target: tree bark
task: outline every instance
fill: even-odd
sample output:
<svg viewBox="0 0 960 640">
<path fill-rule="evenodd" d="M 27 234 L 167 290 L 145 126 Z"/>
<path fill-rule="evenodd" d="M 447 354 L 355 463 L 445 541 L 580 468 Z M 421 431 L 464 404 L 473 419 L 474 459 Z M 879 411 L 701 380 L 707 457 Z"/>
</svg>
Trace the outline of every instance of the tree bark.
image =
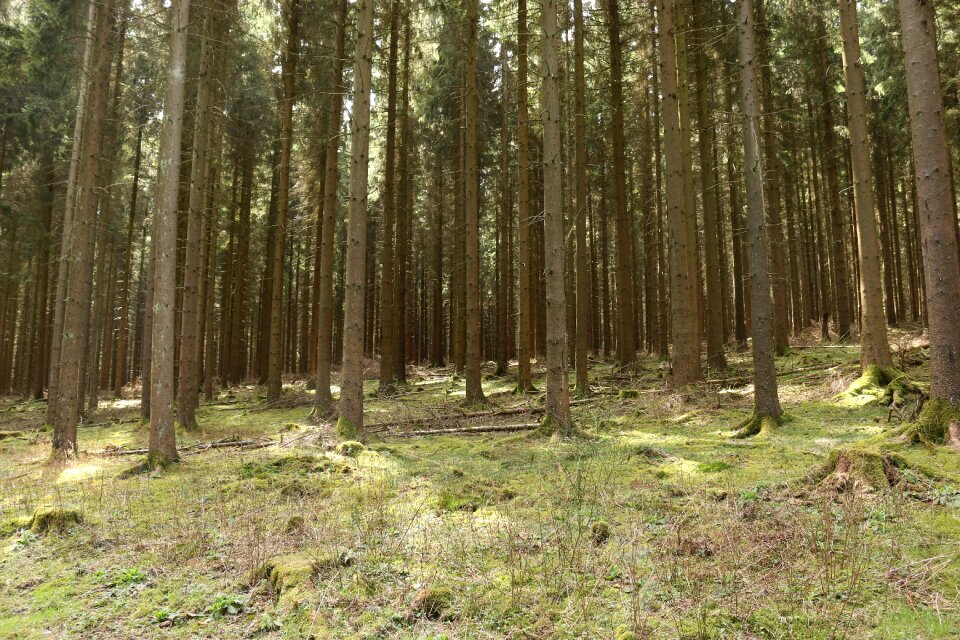
<svg viewBox="0 0 960 640">
<path fill-rule="evenodd" d="M 518 259 L 519 264 L 518 319 L 518 376 L 517 393 L 526 393 L 533 390 L 533 386 L 530 362 L 531 358 L 533 321 L 531 287 L 531 249 L 530 234 L 531 226 L 529 170 L 529 127 L 527 73 L 527 52 L 528 30 L 526 0 L 517 0 L 517 141 L 518 175 L 517 185 L 518 193 Z"/>
</svg>

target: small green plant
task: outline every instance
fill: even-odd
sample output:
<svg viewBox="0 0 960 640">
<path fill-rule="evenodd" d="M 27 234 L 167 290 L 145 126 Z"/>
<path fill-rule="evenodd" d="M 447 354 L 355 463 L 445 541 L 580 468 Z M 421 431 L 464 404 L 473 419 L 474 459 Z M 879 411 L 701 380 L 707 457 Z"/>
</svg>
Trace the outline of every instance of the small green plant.
<svg viewBox="0 0 960 640">
<path fill-rule="evenodd" d="M 159 624 L 170 620 L 175 616 L 169 609 L 163 608 L 152 613 L 151 617 L 154 623 Z"/>
<path fill-rule="evenodd" d="M 114 586 L 120 587 L 133 585 L 141 583 L 145 581 L 147 577 L 139 568 L 129 568 L 124 570 L 118 575 L 114 581 Z"/>
<path fill-rule="evenodd" d="M 228 615 L 236 615 L 240 613 L 244 610 L 246 603 L 246 598 L 232 594 L 219 594 L 215 599 L 208 611 L 215 617 L 222 617 Z"/>
</svg>

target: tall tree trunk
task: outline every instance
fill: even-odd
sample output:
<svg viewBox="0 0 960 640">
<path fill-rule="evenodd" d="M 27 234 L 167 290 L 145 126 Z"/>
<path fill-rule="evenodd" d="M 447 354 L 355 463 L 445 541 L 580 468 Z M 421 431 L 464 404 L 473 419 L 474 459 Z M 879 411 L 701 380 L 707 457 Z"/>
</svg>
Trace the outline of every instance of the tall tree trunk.
<svg viewBox="0 0 960 640">
<path fill-rule="evenodd" d="M 689 253 L 696 249 L 689 242 L 687 217 L 696 213 L 685 210 L 683 146 L 681 140 L 681 126 L 678 101 L 677 50 L 675 42 L 674 0 L 658 0 L 661 75 L 663 102 L 664 145 L 666 157 L 668 218 L 670 231 L 670 266 L 673 342 L 673 384 L 679 386 L 694 383 L 702 379 L 699 354 L 700 343 L 697 310 L 696 273 L 691 271 Z"/>
<path fill-rule="evenodd" d="M 177 203 L 181 148 L 190 0 L 173 0 L 171 12 L 171 27 L 167 85 L 163 111 L 164 115 L 160 145 L 156 235 L 153 240 L 156 245 L 156 262 L 154 276 L 152 339 L 150 432 L 148 462 L 151 467 L 164 466 L 178 459 L 174 421 L 174 366 L 176 262 L 177 239 L 176 234 Z"/>
<path fill-rule="evenodd" d="M 572 427 L 569 406 L 569 385 L 567 371 L 567 336 L 565 323 L 566 309 L 564 277 L 564 243 L 562 191 L 560 85 L 560 74 L 558 52 L 560 39 L 557 12 L 557 0 L 544 0 L 541 12 L 544 69 L 543 90 L 543 109 L 544 213 L 546 296 L 546 413 L 543 426 L 557 434 L 568 434 Z"/>
<path fill-rule="evenodd" d="M 389 394 L 395 392 L 397 350 L 400 337 L 396 321 L 397 311 L 395 303 L 396 291 L 396 270 L 394 261 L 396 236 L 396 144 L 398 49 L 400 11 L 399 0 L 391 0 L 389 43 L 386 136 L 384 164 L 385 168 L 383 200 L 382 248 L 381 267 L 381 335 L 379 392 Z M 409 170 L 404 166 L 403 171 Z"/>
<path fill-rule="evenodd" d="M 400 124 L 401 128 L 401 142 L 399 152 L 399 162 L 402 169 L 398 189 L 396 245 L 395 260 L 397 264 L 395 283 L 396 288 L 394 321 L 397 328 L 397 342 L 396 355 L 392 364 L 395 370 L 394 376 L 397 383 L 404 384 L 406 380 L 406 363 L 417 355 L 413 338 L 416 305 L 415 299 L 408 303 L 408 291 L 413 291 L 413 266 L 410 259 L 410 249 L 412 233 L 413 195 L 412 183 L 415 171 L 410 159 L 410 154 L 415 145 L 411 123 L 409 91 L 410 87 L 411 24 L 409 7 L 403 14 L 403 56 Z"/>
<path fill-rule="evenodd" d="M 464 101 L 465 105 L 465 155 L 464 162 L 465 224 L 464 235 L 466 267 L 465 290 L 466 347 L 465 360 L 466 404 L 475 404 L 484 401 L 481 379 L 481 316 L 479 218 L 479 192 L 480 180 L 478 168 L 479 152 L 477 145 L 478 121 L 477 64 L 477 46 L 479 21 L 477 5 L 478 0 L 467 0 L 466 60 Z"/>
<path fill-rule="evenodd" d="M 335 252 L 335 237 L 338 199 L 337 195 L 339 174 L 338 166 L 343 100 L 347 89 L 343 83 L 343 62 L 346 36 L 347 0 L 338 0 L 337 19 L 333 72 L 333 93 L 330 106 L 329 138 L 326 142 L 326 158 L 325 163 L 323 215 L 321 243 L 318 249 L 321 255 L 320 270 L 318 278 L 319 297 L 318 308 L 320 314 L 318 332 L 317 379 L 314 413 L 318 415 L 329 415 L 334 407 L 330 386 L 333 346 L 333 276 Z"/>
<path fill-rule="evenodd" d="M 956 238 L 955 196 L 950 173 L 950 160 L 944 116 L 944 105 L 940 80 L 934 5 L 928 0 L 900 0 L 900 14 L 916 181 L 916 201 L 922 246 L 931 351 L 931 398 L 948 402 L 955 410 L 960 409 L 960 313 L 960 263 Z"/>
<path fill-rule="evenodd" d="M 827 197 L 830 209 L 829 219 L 832 232 L 830 247 L 831 264 L 837 284 L 834 291 L 835 305 L 835 320 L 837 324 L 838 340 L 843 341 L 849 340 L 852 313 L 848 282 L 849 278 L 844 246 L 844 225 L 840 202 L 837 156 L 839 151 L 834 130 L 832 101 L 826 56 L 827 39 L 822 16 L 818 16 L 818 31 L 823 37 L 817 38 L 820 84 L 822 107 L 821 119 L 823 152 L 827 181 Z"/>
<path fill-rule="evenodd" d="M 713 130 L 709 115 L 710 87 L 708 83 L 707 68 L 706 37 L 701 36 L 696 43 L 695 70 L 697 93 L 699 152 L 701 172 L 701 191 L 703 215 L 706 296 L 704 312 L 708 368 L 719 370 L 726 369 L 723 340 L 723 320 L 721 290 L 720 249 L 717 230 L 718 186 L 714 179 L 713 152 Z M 700 3 L 694 3 L 693 26 L 696 33 L 702 33 L 705 27 L 704 13 L 705 9 Z"/>
<path fill-rule="evenodd" d="M 616 278 L 619 327 L 617 352 L 621 366 L 631 365 L 636 359 L 636 336 L 633 289 L 632 248 L 632 228 L 628 214 L 626 180 L 625 173 L 624 104 L 622 82 L 623 77 L 620 27 L 619 0 L 607 0 L 610 59 L 611 114 L 609 132 L 612 142 L 613 181 L 616 218 Z"/>
<path fill-rule="evenodd" d="M 509 276 L 509 231 L 512 221 L 512 197 L 510 181 L 510 115 L 509 102 L 510 82 L 506 43 L 501 43 L 500 65 L 501 69 L 501 94 L 502 98 L 501 113 L 500 148 L 500 205 L 498 214 L 496 258 L 497 262 L 496 340 L 496 368 L 495 375 L 501 376 L 506 375 L 508 369 L 509 353 L 509 296 L 511 280 Z"/>
<path fill-rule="evenodd" d="M 293 107 L 295 99 L 296 72 L 299 44 L 300 0 L 290 0 L 287 9 L 287 42 L 281 63 L 283 86 L 283 97 L 280 107 L 280 118 L 281 122 L 279 176 L 274 248 L 272 257 L 274 280 L 269 304 L 270 328 L 267 381 L 268 385 L 267 396 L 269 402 L 279 400 L 281 393 L 282 353 L 281 340 L 283 325 L 283 267 L 286 250 L 286 233 L 289 204 L 290 176 L 290 163 L 292 147 Z"/>
<path fill-rule="evenodd" d="M 129 329 L 129 310 L 133 248 L 133 231 L 136 218 L 140 170 L 142 155 L 143 122 L 137 127 L 137 138 L 135 146 L 133 170 L 133 178 L 129 206 L 128 222 L 126 239 L 123 277 L 120 294 L 118 342 L 114 367 L 114 398 L 121 398 L 122 389 L 127 381 L 127 349 Z"/>
<path fill-rule="evenodd" d="M 337 426 L 338 435 L 347 438 L 365 438 L 363 423 L 363 350 L 364 329 L 365 273 L 367 245 L 367 208 L 368 166 L 374 11 L 373 0 L 358 0 L 357 29 L 354 71 L 353 112 L 351 120 L 351 181 L 347 231 L 343 342 L 342 386 L 339 418 Z"/>
<path fill-rule="evenodd" d="M 199 339 L 199 295 L 201 263 L 201 219 L 204 214 L 207 189 L 205 175 L 208 165 L 208 147 L 212 110 L 212 83 L 211 72 L 213 60 L 212 29 L 212 10 L 207 8 L 204 16 L 201 36 L 199 69 L 197 84 L 196 112 L 194 118 L 192 154 L 187 217 L 183 279 L 178 380 L 179 422 L 188 430 L 199 429 L 196 414 L 199 398 L 199 377 L 197 353 L 197 346 Z"/>
<path fill-rule="evenodd" d="M 768 242 L 765 210 L 763 161 L 760 151 L 761 135 L 760 116 L 758 106 L 757 59 L 755 47 L 752 6 L 752 0 L 740 0 L 738 24 L 739 30 L 739 56 L 745 156 L 744 167 L 746 173 L 748 221 L 748 241 L 750 245 L 750 268 L 754 379 L 754 416 L 752 424 L 742 434 L 747 435 L 770 428 L 770 420 L 777 424 L 782 413 L 778 396 L 774 357 L 774 336 L 768 264 Z"/>
<path fill-rule="evenodd" d="M 589 293 L 591 272 L 588 260 L 587 235 L 587 208 L 588 190 L 587 171 L 588 167 L 584 54 L 584 24 L 582 0 L 574 0 L 574 20 L 575 132 L 575 205 L 576 245 L 576 357 L 576 390 L 578 395 L 590 394 L 588 366 L 589 327 L 591 310 Z"/>
<path fill-rule="evenodd" d="M 839 0 L 845 83 L 846 87 L 848 123 L 850 134 L 853 190 L 856 213 L 858 248 L 860 272 L 861 328 L 861 363 L 864 370 L 872 366 L 889 367 L 892 363 L 884 315 L 880 249 L 876 225 L 876 211 L 871 160 L 871 152 L 867 126 L 865 84 L 861 61 L 856 0 Z"/>
<path fill-rule="evenodd" d="M 85 319 L 89 317 L 83 308 L 90 303 L 90 279 L 86 276 L 91 266 L 93 237 L 97 216 L 98 167 L 101 149 L 103 123 L 109 89 L 110 67 L 109 42 L 113 17 L 112 0 L 99 2 L 91 14 L 95 42 L 91 59 L 89 96 L 85 111 L 76 188 L 77 200 L 69 229 L 65 224 L 61 260 L 66 263 L 64 299 L 62 310 L 62 336 L 60 342 L 56 412 L 53 439 L 53 451 L 55 455 L 71 454 L 77 450 L 77 429 L 82 403 L 81 371 L 86 338 L 84 331 Z"/>
<path fill-rule="evenodd" d="M 518 199 L 518 260 L 519 264 L 518 319 L 518 377 L 517 392 L 526 393 L 533 390 L 533 386 L 530 362 L 531 358 L 533 321 L 531 287 L 531 244 L 530 240 L 531 226 L 529 170 L 529 126 L 527 72 L 528 59 L 527 54 L 528 28 L 526 0 L 517 0 L 517 151 L 518 177 L 517 181 Z"/>
</svg>

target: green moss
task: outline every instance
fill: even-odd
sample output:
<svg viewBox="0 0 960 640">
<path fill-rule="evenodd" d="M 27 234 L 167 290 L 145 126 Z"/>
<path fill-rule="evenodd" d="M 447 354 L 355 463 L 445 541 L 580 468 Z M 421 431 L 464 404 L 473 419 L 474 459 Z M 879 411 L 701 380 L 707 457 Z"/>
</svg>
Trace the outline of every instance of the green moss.
<svg viewBox="0 0 960 640">
<path fill-rule="evenodd" d="M 760 435 L 768 435 L 780 426 L 780 421 L 778 417 L 754 414 L 749 418 L 741 422 L 734 434 L 733 438 L 740 439 Z"/>
<path fill-rule="evenodd" d="M 698 470 L 705 473 L 715 473 L 725 471 L 731 469 L 732 465 L 726 462 L 720 461 L 710 461 L 712 462 L 700 463 L 698 466 Z"/>
<path fill-rule="evenodd" d="M 338 418 L 335 428 L 336 435 L 345 440 L 358 440 L 359 431 L 354 423 L 342 414 Z"/>
<path fill-rule="evenodd" d="M 8 431 L 4 431 L 0 430 L 0 441 L 18 438 L 26 436 L 26 432 L 14 430 Z"/>
<path fill-rule="evenodd" d="M 637 636 L 627 625 L 622 625 L 617 627 L 614 634 L 614 640 L 637 640 Z"/>
<path fill-rule="evenodd" d="M 631 399 L 638 398 L 640 394 L 638 389 L 623 389 L 619 392 L 618 397 L 620 399 Z"/>
<path fill-rule="evenodd" d="M 2 522 L 0 522 L 0 538 L 6 538 L 21 530 L 30 528 L 33 518 L 29 516 L 23 516 L 19 517 L 15 517 Z"/>
<path fill-rule="evenodd" d="M 916 423 L 910 426 L 907 433 L 911 442 L 916 443 L 942 444 L 947 436 L 947 430 L 951 424 L 960 424 L 960 408 L 943 399 L 935 398 L 926 402 Z"/>
<path fill-rule="evenodd" d="M 841 492 L 852 491 L 879 491 L 887 489 L 898 481 L 900 476 L 900 468 L 905 466 L 904 460 L 893 454 L 855 447 L 832 450 L 826 463 L 812 475 L 811 479 L 832 490 Z"/>
<path fill-rule="evenodd" d="M 365 445 L 358 441 L 347 440 L 339 443 L 336 447 L 336 454 L 346 457 L 355 457 L 365 449 Z"/>
<path fill-rule="evenodd" d="M 591 526 L 591 538 L 594 545 L 600 545 L 606 542 L 611 537 L 611 529 L 609 524 L 604 521 L 595 521 Z"/>
<path fill-rule="evenodd" d="M 414 618 L 424 618 L 430 620 L 439 620 L 445 618 L 454 600 L 453 593 L 448 587 L 425 587 L 416 592 L 410 606 L 409 617 Z"/>
<path fill-rule="evenodd" d="M 38 534 L 49 532 L 63 532 L 76 525 L 82 521 L 82 517 L 78 510 L 47 507 L 40 507 L 33 515 L 30 521 L 30 528 L 31 532 Z"/>
</svg>

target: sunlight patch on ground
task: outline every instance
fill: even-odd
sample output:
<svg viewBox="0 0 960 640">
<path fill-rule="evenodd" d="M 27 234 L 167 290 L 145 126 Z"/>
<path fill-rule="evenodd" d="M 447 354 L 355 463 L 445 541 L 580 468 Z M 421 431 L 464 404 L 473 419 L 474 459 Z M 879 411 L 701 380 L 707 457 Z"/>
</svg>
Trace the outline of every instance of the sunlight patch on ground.
<svg viewBox="0 0 960 640">
<path fill-rule="evenodd" d="M 64 470 L 59 476 L 57 480 L 58 484 L 77 482 L 89 479 L 93 477 L 102 470 L 102 466 L 95 464 L 88 464 L 69 468 Z"/>
</svg>

